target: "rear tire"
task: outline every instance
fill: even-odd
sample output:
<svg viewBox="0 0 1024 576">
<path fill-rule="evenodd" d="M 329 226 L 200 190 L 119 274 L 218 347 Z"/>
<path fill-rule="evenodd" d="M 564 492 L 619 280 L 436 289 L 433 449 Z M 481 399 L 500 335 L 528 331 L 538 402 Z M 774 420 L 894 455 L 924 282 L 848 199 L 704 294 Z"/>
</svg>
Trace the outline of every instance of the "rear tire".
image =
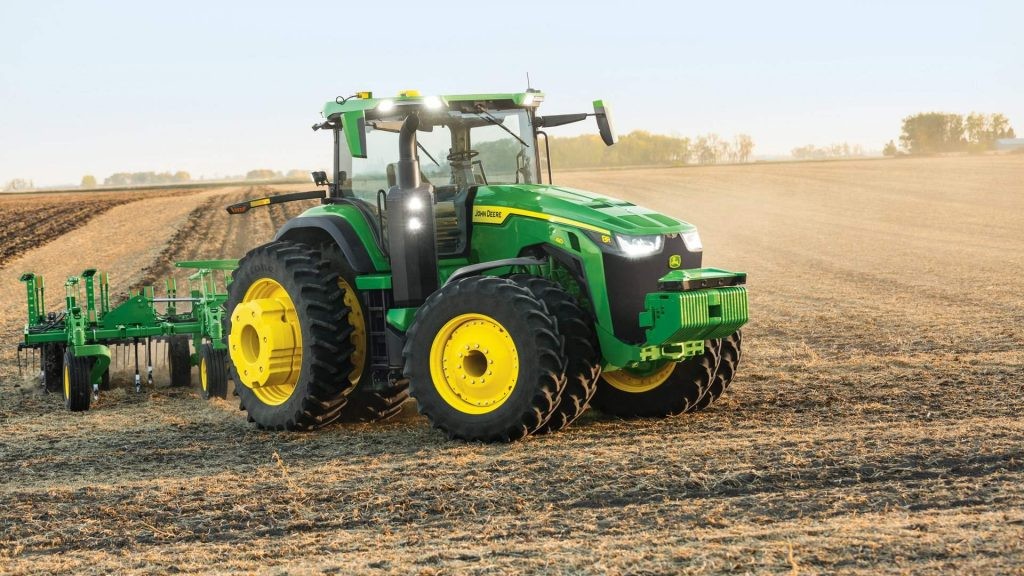
<svg viewBox="0 0 1024 576">
<path fill-rule="evenodd" d="M 337 274 L 332 272 L 319 251 L 300 243 L 275 241 L 253 249 L 240 261 L 229 290 L 225 331 L 231 363 L 231 375 L 243 409 L 248 412 L 248 417 L 261 428 L 273 430 L 313 430 L 336 420 L 353 385 L 349 378 L 353 366 L 350 358 L 354 350 L 349 338 L 348 309 L 344 304 Z M 290 352 L 294 365 L 277 384 L 256 386 L 258 374 L 240 373 L 240 366 L 252 366 L 254 370 L 263 364 L 246 364 L 244 339 L 247 329 L 259 339 L 263 328 L 256 324 L 242 324 L 237 335 L 233 332 L 242 320 L 240 305 L 255 306 L 267 302 L 287 302 L 288 310 L 281 318 L 285 331 L 295 334 L 298 346 Z M 280 328 L 270 318 L 265 330 Z M 274 348 L 272 354 L 280 354 L 283 349 Z M 260 350 L 257 343 L 249 354 Z"/>
<path fill-rule="evenodd" d="M 200 366 L 200 378 L 204 399 L 216 398 L 227 398 L 227 382 L 228 362 L 226 350 L 216 349 L 209 343 L 204 343 L 201 349 Z"/>
<path fill-rule="evenodd" d="M 62 388 L 64 362 L 66 345 L 63 343 L 47 343 L 42 345 L 41 352 L 41 359 L 43 375 L 43 386 L 46 391 L 54 393 L 61 392 Z"/>
<path fill-rule="evenodd" d="M 628 369 L 604 373 L 599 381 L 597 393 L 592 402 L 595 407 L 607 414 L 626 418 L 639 417 L 664 417 L 677 415 L 692 409 L 707 391 L 714 377 L 719 358 L 720 340 L 705 341 L 705 350 L 702 355 L 689 358 L 681 362 L 665 364 L 643 373 Z"/>
<path fill-rule="evenodd" d="M 426 416 L 433 426 L 454 439 L 491 442 L 517 440 L 538 429 L 553 412 L 565 382 L 561 343 L 556 324 L 542 303 L 526 289 L 507 279 L 492 277 L 469 277 L 446 285 L 431 295 L 419 309 L 409 330 L 404 354 L 405 362 L 404 374 L 409 378 L 411 395 L 417 400 L 420 413 Z"/>
<path fill-rule="evenodd" d="M 187 387 L 191 385 L 191 355 L 189 339 L 187 336 L 178 335 L 172 336 L 168 339 L 168 361 L 171 386 L 176 387 Z"/>
<path fill-rule="evenodd" d="M 90 357 L 76 357 L 71 349 L 66 349 L 63 361 L 63 388 L 66 408 L 73 412 L 85 411 L 89 410 L 92 394 L 92 386 L 90 380 L 91 366 L 92 362 Z"/>
<path fill-rule="evenodd" d="M 556 319 L 558 332 L 563 339 L 566 383 L 557 405 L 551 416 L 535 433 L 549 433 L 564 429 L 585 412 L 596 391 L 600 371 L 600 358 L 599 345 L 590 314 L 579 306 L 576 300 L 558 284 L 545 278 L 518 273 L 509 279 L 525 287 L 538 299 L 544 303 L 549 313 Z"/>
<path fill-rule="evenodd" d="M 742 334 L 738 331 L 722 340 L 721 345 L 720 359 L 715 376 L 708 390 L 695 405 L 692 411 L 698 411 L 706 408 L 722 396 L 728 388 L 738 368 L 741 355 Z"/>
<path fill-rule="evenodd" d="M 322 256 L 339 276 L 339 286 L 343 292 L 343 301 L 350 310 L 347 325 L 351 328 L 349 340 L 354 349 L 352 357 L 353 370 L 349 377 L 354 387 L 347 397 L 347 402 L 341 409 L 339 420 L 348 423 L 360 423 L 386 420 L 396 415 L 401 411 L 403 403 L 409 398 L 408 379 L 403 378 L 386 385 L 375 385 L 370 367 L 369 334 L 368 324 L 373 321 L 365 315 L 363 294 L 356 288 L 355 280 L 356 274 L 335 244 L 328 244 L 321 247 Z"/>
</svg>

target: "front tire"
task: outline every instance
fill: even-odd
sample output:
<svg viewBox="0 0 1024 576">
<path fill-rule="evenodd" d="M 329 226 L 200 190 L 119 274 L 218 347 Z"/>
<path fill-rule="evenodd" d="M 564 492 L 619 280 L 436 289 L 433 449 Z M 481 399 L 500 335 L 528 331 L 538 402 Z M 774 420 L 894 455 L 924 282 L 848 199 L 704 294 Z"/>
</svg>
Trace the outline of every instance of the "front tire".
<svg viewBox="0 0 1024 576">
<path fill-rule="evenodd" d="M 564 341 L 566 384 L 556 407 L 550 418 L 535 432 L 539 434 L 554 432 L 564 429 L 585 412 L 597 389 L 597 383 L 601 371 L 599 345 L 590 314 L 579 306 L 577 301 L 558 284 L 545 278 L 518 273 L 509 279 L 527 288 L 538 299 L 544 303 L 549 313 L 556 319 L 558 331 Z"/>
<path fill-rule="evenodd" d="M 538 429 L 554 411 L 565 382 L 561 344 L 556 325 L 543 304 L 526 289 L 507 279 L 492 277 L 470 277 L 446 285 L 430 296 L 417 312 L 404 348 L 405 374 L 409 379 L 411 395 L 417 400 L 420 413 L 451 438 L 487 442 L 517 440 Z"/>
<path fill-rule="evenodd" d="M 740 330 L 721 341 L 720 360 L 713 380 L 707 391 L 694 407 L 692 411 L 698 411 L 708 407 L 723 395 L 728 388 L 738 368 L 741 356 L 742 335 Z"/>
<path fill-rule="evenodd" d="M 645 371 L 626 369 L 602 373 L 597 392 L 592 402 L 595 407 L 607 414 L 624 418 L 643 417 L 664 417 L 677 415 L 694 408 L 712 383 L 719 360 L 720 340 L 707 340 L 703 354 L 677 363 L 668 362 Z"/>
<path fill-rule="evenodd" d="M 272 430 L 310 430 L 326 425 L 337 418 L 353 385 L 349 378 L 353 368 L 351 357 L 354 349 L 349 340 L 348 309 L 345 305 L 336 273 L 332 273 L 318 250 L 299 243 L 275 241 L 254 249 L 242 258 L 233 276 L 226 308 L 230 313 L 225 320 L 231 371 L 242 407 L 259 427 Z"/>
<path fill-rule="evenodd" d="M 408 380 L 403 378 L 386 384 L 375 384 L 370 366 L 368 325 L 371 321 L 364 312 L 364 295 L 356 287 L 355 279 L 356 275 L 336 244 L 328 244 L 321 247 L 322 256 L 330 265 L 332 271 L 338 273 L 338 284 L 343 293 L 343 301 L 350 311 L 348 315 L 349 340 L 353 348 L 352 359 L 353 369 L 349 376 L 353 388 L 340 412 L 339 420 L 348 423 L 361 423 L 387 420 L 401 412 L 403 403 L 409 398 Z"/>
</svg>

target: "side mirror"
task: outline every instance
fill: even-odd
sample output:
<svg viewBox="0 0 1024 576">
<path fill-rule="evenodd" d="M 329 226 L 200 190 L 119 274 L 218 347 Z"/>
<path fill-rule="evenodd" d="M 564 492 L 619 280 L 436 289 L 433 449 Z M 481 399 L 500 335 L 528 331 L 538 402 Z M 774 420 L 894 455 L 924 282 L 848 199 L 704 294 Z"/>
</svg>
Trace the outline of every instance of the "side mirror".
<svg viewBox="0 0 1024 576">
<path fill-rule="evenodd" d="M 617 141 L 617 135 L 613 127 L 611 110 L 609 105 L 607 105 L 601 100 L 596 100 L 593 102 L 595 118 L 597 122 L 600 134 L 602 139 L 607 146 L 614 145 Z"/>
<path fill-rule="evenodd" d="M 325 171 L 314 171 L 310 173 L 313 181 L 316 186 L 324 186 L 329 184 Z"/>
</svg>

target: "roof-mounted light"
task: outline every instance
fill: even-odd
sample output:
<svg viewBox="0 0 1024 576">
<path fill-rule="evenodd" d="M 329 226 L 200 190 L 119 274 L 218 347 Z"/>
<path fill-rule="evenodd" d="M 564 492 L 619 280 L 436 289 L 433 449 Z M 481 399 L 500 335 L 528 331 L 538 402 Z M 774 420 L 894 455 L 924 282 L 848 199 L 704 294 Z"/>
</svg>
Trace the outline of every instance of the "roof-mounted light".
<svg viewBox="0 0 1024 576">
<path fill-rule="evenodd" d="M 426 109 L 431 110 L 438 110 L 442 108 L 444 104 L 441 98 L 434 96 L 428 96 L 423 99 L 423 105 Z"/>
<path fill-rule="evenodd" d="M 395 109 L 395 104 L 394 100 L 389 99 L 385 99 L 380 101 L 377 106 L 377 110 L 382 113 L 386 113 L 390 112 Z"/>
<path fill-rule="evenodd" d="M 532 93 L 528 93 L 523 97 L 522 104 L 525 108 L 533 105 L 536 97 Z"/>
</svg>

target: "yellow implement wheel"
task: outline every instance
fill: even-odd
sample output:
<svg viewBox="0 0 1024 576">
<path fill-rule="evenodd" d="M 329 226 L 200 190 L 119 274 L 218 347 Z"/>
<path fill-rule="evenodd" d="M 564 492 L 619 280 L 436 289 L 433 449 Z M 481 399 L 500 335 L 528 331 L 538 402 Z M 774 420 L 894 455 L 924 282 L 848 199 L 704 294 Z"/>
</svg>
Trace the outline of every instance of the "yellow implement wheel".
<svg viewBox="0 0 1024 576">
<path fill-rule="evenodd" d="M 200 365 L 200 377 L 202 389 L 205 393 L 208 389 L 207 382 L 207 373 L 206 358 L 202 358 Z"/>
<path fill-rule="evenodd" d="M 260 401 L 271 406 L 283 404 L 292 395 L 299 377 L 302 360 L 302 342 L 301 329 L 293 301 L 283 286 L 274 278 L 260 278 L 251 284 L 241 301 L 232 312 L 232 330 L 229 336 L 229 348 L 231 357 L 243 385 L 251 389 Z"/>
<path fill-rule="evenodd" d="M 467 414 L 484 414 L 499 408 L 512 393 L 515 387 L 519 371 L 519 356 L 516 346 L 508 332 L 500 323 L 488 316 L 476 313 L 458 315 L 445 324 L 435 337 L 430 352 L 430 369 L 434 385 L 441 397 L 453 408 Z"/>
<path fill-rule="evenodd" d="M 63 370 L 63 378 L 64 396 L 65 400 L 69 399 L 71 395 L 70 380 L 70 372 L 69 367 L 66 363 Z"/>
<path fill-rule="evenodd" d="M 675 363 L 669 362 L 651 372 L 644 374 L 625 369 L 604 373 L 604 379 L 613 387 L 626 393 L 641 393 L 650 391 L 663 384 L 671 375 L 675 368 Z"/>
<path fill-rule="evenodd" d="M 343 303 L 349 308 L 348 323 L 353 328 L 349 339 L 354 349 L 351 358 L 353 369 L 349 377 L 352 384 L 357 384 L 362 376 L 366 361 L 367 350 L 365 320 L 362 307 L 357 293 L 344 277 L 339 276 L 338 284 L 344 291 Z"/>
</svg>

